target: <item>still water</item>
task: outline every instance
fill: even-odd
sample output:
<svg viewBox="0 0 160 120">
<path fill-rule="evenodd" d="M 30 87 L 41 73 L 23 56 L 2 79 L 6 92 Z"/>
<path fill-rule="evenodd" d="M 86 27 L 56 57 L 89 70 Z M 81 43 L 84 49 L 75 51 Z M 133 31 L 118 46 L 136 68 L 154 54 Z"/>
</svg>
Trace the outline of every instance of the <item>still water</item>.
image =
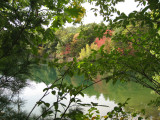
<svg viewBox="0 0 160 120">
<path fill-rule="evenodd" d="M 21 99 L 22 97 L 25 101 L 26 100 L 25 104 L 23 108 L 25 110 L 28 112 L 32 109 L 35 104 L 43 95 L 43 89 L 47 87 L 46 86 L 45 84 L 41 82 L 42 83 L 37 83 L 33 81 L 29 81 L 30 85 L 30 87 L 26 87 L 22 92 L 21 95 Z M 113 101 L 110 101 L 109 98 L 107 99 L 104 98 L 103 94 L 100 94 L 100 96 L 98 96 L 98 99 L 95 95 L 89 96 L 86 94 L 84 94 L 84 97 L 80 96 L 80 95 L 76 97 L 80 99 L 81 99 L 82 103 L 90 103 L 92 102 L 97 103 L 101 105 L 106 105 L 110 107 L 98 107 L 99 110 L 102 116 L 106 114 L 107 112 L 112 110 L 117 104 Z M 45 101 L 51 104 L 56 101 L 56 97 L 51 94 L 50 94 L 44 98 L 44 102 Z M 38 115 L 39 113 L 40 115 L 40 107 L 37 107 L 34 111 L 33 113 Z M 88 107 L 84 107 L 83 110 L 87 112 L 87 110 L 90 108 Z M 64 101 L 63 102 L 63 103 L 68 104 L 67 100 L 66 100 Z M 69 95 L 65 97 L 68 99 L 69 101 Z M 63 109 L 62 110 L 63 112 Z"/>
<path fill-rule="evenodd" d="M 127 98 L 132 98 L 128 101 L 128 105 L 124 108 L 126 112 L 127 111 L 140 111 L 141 109 L 145 109 L 146 111 L 146 116 L 149 116 L 149 118 L 153 118 L 155 120 L 160 120 L 160 111 L 158 111 L 158 107 L 152 106 L 148 106 L 147 104 L 152 100 L 156 99 L 157 95 L 153 94 L 151 90 L 143 87 L 140 85 L 132 82 L 126 83 L 117 82 L 114 86 L 112 83 L 113 82 L 105 83 L 105 81 L 103 81 L 96 84 L 83 91 L 85 97 L 79 96 L 78 97 L 82 102 L 86 103 L 95 102 L 93 103 L 98 103 L 102 105 L 106 105 L 109 107 L 98 107 L 99 111 L 100 111 L 100 115 L 104 115 L 108 112 L 112 110 L 118 103 L 122 103 L 126 101 Z M 33 75 L 32 80 L 33 81 L 29 80 L 30 86 L 26 87 L 21 93 L 21 98 L 25 100 L 25 104 L 23 107 L 23 109 L 29 112 L 38 100 L 42 97 L 43 93 L 43 89 L 48 85 L 45 84 L 49 84 L 55 80 L 56 78 L 58 73 L 56 69 L 50 68 L 46 66 L 37 66 L 39 67 L 35 67 L 32 71 Z M 84 79 L 84 77 L 82 76 L 76 76 L 72 77 L 66 77 L 64 81 L 67 83 L 70 83 L 76 86 L 80 85 Z M 44 102 L 45 101 L 52 103 L 56 101 L 56 97 L 50 94 L 44 98 Z M 38 106 L 34 111 L 33 113 L 36 114 L 40 114 L 40 110 Z M 84 107 L 84 111 L 87 111 L 88 107 Z M 67 99 L 67 101 L 62 101 L 67 104 L 68 103 Z M 100 79 L 100 76 L 97 76 L 97 79 Z M 66 98 L 69 99 L 69 96 Z"/>
</svg>

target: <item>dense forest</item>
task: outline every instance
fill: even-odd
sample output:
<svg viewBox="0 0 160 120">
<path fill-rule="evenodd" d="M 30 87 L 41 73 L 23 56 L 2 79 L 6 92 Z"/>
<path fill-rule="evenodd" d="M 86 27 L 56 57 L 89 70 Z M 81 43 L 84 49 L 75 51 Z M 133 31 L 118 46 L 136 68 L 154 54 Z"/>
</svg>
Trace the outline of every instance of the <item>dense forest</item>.
<svg viewBox="0 0 160 120">
<path fill-rule="evenodd" d="M 94 23 L 90 23 L 92 24 L 83 25 L 79 27 L 75 28 L 76 27 L 71 27 L 63 28 L 63 27 L 59 29 L 55 32 L 55 37 L 56 35 L 57 40 L 53 42 L 50 42 L 50 41 L 42 45 L 39 45 L 39 52 L 38 50 L 39 56 L 44 56 L 46 53 L 50 59 L 54 59 L 59 58 L 57 59 L 64 61 L 72 61 L 74 57 L 75 57 L 80 60 L 81 60 L 88 57 L 92 54 L 92 50 L 99 50 L 102 45 L 104 45 L 104 51 L 106 50 L 109 52 L 112 46 L 113 49 L 113 45 L 111 45 L 111 37 L 113 32 L 112 30 L 107 30 L 107 26 L 103 23 L 98 24 Z M 104 35 L 102 37 L 98 37 L 96 34 L 96 30 L 94 29 L 100 29 Z"/>
<path fill-rule="evenodd" d="M 130 84 L 136 84 L 150 89 L 157 97 L 152 100 L 150 104 L 156 107 L 158 112 L 160 108 L 160 63 L 160 13 L 160 2 L 157 0 L 137 0 L 137 5 L 143 7 L 138 11 L 133 11 L 127 15 L 124 13 L 119 11 L 115 6 L 120 2 L 125 2 L 121 0 L 47 0 L 49 1 L 41 0 L 4 0 L 0 2 L 0 75 L 0 120 L 48 120 L 52 119 L 59 120 L 69 119 L 76 120 L 82 120 L 119 119 L 121 120 L 134 118 L 140 120 L 144 118 L 145 120 L 145 110 L 143 109 L 140 113 L 133 111 L 127 112 L 129 111 L 122 109 L 128 104 L 129 98 L 128 98 L 120 103 L 111 111 L 104 116 L 100 116 L 97 107 L 101 105 L 92 102 L 89 104 L 82 103 L 80 99 L 76 97 L 80 94 L 83 98 L 86 89 L 94 86 L 96 89 L 96 84 L 103 84 L 102 88 L 109 83 L 114 84 L 118 82 L 120 84 L 124 82 Z M 47 76 L 48 68 L 44 72 L 46 76 L 42 76 L 39 74 L 41 81 L 46 81 L 47 87 L 43 90 L 44 94 L 35 104 L 28 114 L 20 108 L 22 107 L 24 101 L 20 99 L 19 94 L 28 84 L 27 80 L 30 79 L 34 80 L 33 72 L 36 67 L 38 67 L 45 65 L 52 70 L 56 77 L 52 78 L 52 81 L 47 81 Z M 102 22 L 100 24 L 94 23 L 83 25 L 81 22 L 84 16 L 86 11 L 82 4 L 86 2 L 97 5 L 100 9 L 92 8 L 96 16 L 98 11 L 103 17 L 103 21 L 108 22 L 107 25 Z M 83 113 L 83 111 L 77 108 L 68 112 L 73 103 L 79 106 L 91 106 L 87 113 Z M 50 92 L 57 99 L 51 104 L 46 102 L 44 99 Z M 42 110 L 39 116 L 31 114 L 37 106 L 42 106 Z M 76 24 L 81 23 L 81 27 L 64 27 L 66 22 Z M 75 76 L 83 76 L 84 82 L 82 85 L 80 80 L 77 84 L 75 81 L 79 79 Z M 71 99 L 67 99 L 68 103 L 66 106 L 63 102 L 68 94 Z M 65 81 L 65 80 L 68 75 L 71 80 Z M 112 95 L 116 95 L 116 89 L 110 91 L 115 91 Z M 70 81 L 76 85 L 68 84 Z M 63 107 L 63 112 L 58 108 Z M 114 19 L 111 17 L 116 14 Z M 110 90 L 109 86 L 106 90 Z M 160 118 L 154 118 L 155 120 Z"/>
</svg>

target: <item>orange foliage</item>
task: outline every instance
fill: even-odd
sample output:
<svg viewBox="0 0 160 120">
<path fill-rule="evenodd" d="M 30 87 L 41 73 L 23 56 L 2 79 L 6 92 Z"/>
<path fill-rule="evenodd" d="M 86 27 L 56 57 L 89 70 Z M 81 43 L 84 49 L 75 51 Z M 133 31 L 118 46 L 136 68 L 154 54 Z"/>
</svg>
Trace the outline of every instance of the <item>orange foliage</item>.
<svg viewBox="0 0 160 120">
<path fill-rule="evenodd" d="M 73 43 L 76 43 L 78 39 L 79 33 L 76 33 L 73 38 Z"/>
<path fill-rule="evenodd" d="M 105 47 L 105 51 L 106 49 L 109 53 L 111 46 L 111 36 L 112 36 L 114 31 L 110 30 L 106 30 L 106 32 L 104 32 L 104 34 L 103 38 L 99 39 L 100 38 L 96 38 L 95 43 L 98 47 L 99 48 L 103 45 L 105 45 L 104 49 Z M 128 42 L 128 47 L 126 48 L 118 48 L 117 51 L 121 53 L 123 55 L 125 55 L 124 50 L 127 49 L 125 50 L 130 50 L 129 55 L 134 55 L 134 50 L 132 46 L 132 43 L 130 42 Z M 107 36 L 109 37 L 106 37 Z"/>
<path fill-rule="evenodd" d="M 65 47 L 65 51 L 61 52 L 60 55 L 66 55 L 70 53 L 70 45 L 67 44 Z"/>
<path fill-rule="evenodd" d="M 104 34 L 103 38 L 99 39 L 99 38 L 96 38 L 95 42 L 97 45 L 100 48 L 102 45 L 105 45 L 105 48 L 107 51 L 110 51 L 110 47 L 111 47 L 111 38 L 110 38 L 112 36 L 113 33 L 113 31 L 110 30 L 106 30 L 106 32 Z M 108 35 L 108 37 L 106 37 Z M 105 44 L 106 44 L 106 45 Z"/>
</svg>

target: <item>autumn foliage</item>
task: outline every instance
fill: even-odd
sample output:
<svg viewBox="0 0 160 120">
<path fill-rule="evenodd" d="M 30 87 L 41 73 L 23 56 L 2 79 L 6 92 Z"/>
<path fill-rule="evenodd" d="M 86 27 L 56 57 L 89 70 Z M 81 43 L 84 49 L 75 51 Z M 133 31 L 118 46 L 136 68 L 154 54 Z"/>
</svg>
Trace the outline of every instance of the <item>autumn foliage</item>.
<svg viewBox="0 0 160 120">
<path fill-rule="evenodd" d="M 99 48 L 106 43 L 106 41 L 109 43 L 111 43 L 111 37 L 110 39 L 111 35 L 112 37 L 113 31 L 109 30 L 105 30 L 107 31 L 105 32 L 103 38 L 101 38 L 101 39 L 97 37 L 95 41 L 95 42 Z"/>
<path fill-rule="evenodd" d="M 63 55 L 66 55 L 70 53 L 70 45 L 68 43 L 65 48 L 65 51 L 62 52 Z"/>
</svg>

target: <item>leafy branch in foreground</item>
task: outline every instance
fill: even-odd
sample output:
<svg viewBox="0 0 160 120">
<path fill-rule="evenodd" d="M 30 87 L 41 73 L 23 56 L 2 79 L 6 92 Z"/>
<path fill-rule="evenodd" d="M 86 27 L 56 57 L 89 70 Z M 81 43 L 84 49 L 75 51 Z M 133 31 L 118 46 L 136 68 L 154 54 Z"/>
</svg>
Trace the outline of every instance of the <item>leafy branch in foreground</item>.
<svg viewBox="0 0 160 120">
<path fill-rule="evenodd" d="M 0 76 L 1 74 L 0 81 L 0 91 L 4 91 L 0 95 L 6 99 L 5 95 L 6 95 L 4 89 L 7 89 L 8 91 L 12 91 L 11 98 L 7 98 L 8 105 L 13 103 L 13 99 L 12 95 L 15 96 L 18 90 L 19 91 L 26 86 L 26 80 L 30 74 L 29 72 L 30 68 L 33 64 L 39 64 L 40 59 L 42 59 L 42 56 L 39 56 L 38 51 L 40 45 L 45 43 L 49 41 L 55 40 L 55 31 L 67 22 L 71 23 L 72 22 L 80 22 L 86 10 L 81 6 L 82 1 L 69 0 L 65 1 L 56 0 L 56 1 L 52 0 L 48 1 L 40 0 L 2 0 L 0 3 L 0 43 Z M 10 114 L 13 112 L 4 112 L 4 108 L 8 108 L 7 104 L 3 104 L 1 112 Z M 2 98 L 0 102 L 4 103 L 3 102 Z M 3 118 L 6 119 L 13 119 L 11 118 Z M 51 25 L 47 27 L 50 23 Z M 46 56 L 44 54 L 44 59 Z M 17 114 L 14 111 L 13 113 Z"/>
<path fill-rule="evenodd" d="M 94 82 L 91 84 L 83 84 L 77 87 L 64 83 L 64 79 L 67 74 L 70 70 L 74 69 L 75 66 L 77 66 L 77 64 L 76 60 L 74 64 L 70 64 L 74 62 L 66 63 L 69 65 L 64 67 L 67 68 L 65 71 L 63 66 L 62 69 L 58 70 L 60 71 L 59 78 L 53 82 L 55 83 L 44 89 L 44 92 L 47 91 L 54 95 L 57 98 L 54 102 L 53 100 L 53 104 L 48 103 L 42 100 L 39 101 L 35 104 L 39 105 L 43 105 L 46 107 L 42 114 L 36 118 L 37 120 L 42 117 L 43 118 L 47 118 L 47 119 L 51 118 L 58 119 L 73 118 L 73 115 L 68 113 L 68 110 L 75 107 L 79 107 L 84 106 L 82 107 L 88 106 L 92 108 L 86 113 L 83 113 L 79 111 L 76 115 L 80 118 L 78 119 L 90 119 L 94 118 L 97 119 L 97 120 L 105 117 L 106 118 L 111 118 L 111 115 L 109 114 L 113 114 L 113 118 L 115 117 L 114 114 L 116 115 L 118 114 L 112 111 L 105 116 L 100 116 L 98 111 L 96 107 L 99 106 L 103 107 L 107 107 L 109 106 L 101 105 L 92 102 L 90 103 L 82 103 L 80 99 L 77 98 L 78 95 L 82 95 L 84 98 L 84 94 L 81 92 L 94 84 L 95 84 L 103 80 L 107 80 L 112 79 L 116 76 L 111 75 L 100 80 L 96 82 L 92 81 Z M 126 118 L 127 117 L 131 115 L 127 112 L 123 111 L 123 115 L 124 113 Z M 67 99 L 68 103 L 69 104 L 65 104 L 63 100 Z M 124 105 L 119 103 L 120 107 L 124 107 Z M 122 111 L 117 111 L 117 108 L 115 108 L 115 111 L 117 112 L 121 112 Z M 118 115 L 119 118 L 122 118 L 122 115 Z M 98 113 L 96 117 L 94 113 Z M 118 74 L 120 75 L 123 74 L 122 72 Z M 61 63 L 64 65 L 67 65 L 65 64 Z M 138 115 L 137 113 L 136 115 Z M 66 72 L 63 72 L 64 71 Z"/>
<path fill-rule="evenodd" d="M 126 81 L 133 81 L 151 89 L 160 94 L 160 85 L 158 77 L 160 76 L 160 69 L 159 65 L 160 61 L 160 54 L 159 52 L 160 44 L 159 40 L 160 36 L 159 31 L 160 27 L 159 20 L 160 16 L 159 12 L 160 4 L 158 0 L 138 0 L 145 8 L 142 8 L 141 11 L 134 11 L 127 15 L 116 9 L 115 6 L 121 0 L 109 0 L 105 1 L 97 0 L 88 1 L 91 2 L 95 1 L 96 6 L 100 6 L 100 14 L 103 15 L 104 19 L 110 22 L 109 26 L 114 30 L 116 28 L 122 27 L 122 31 L 118 32 L 115 31 L 115 35 L 111 38 L 115 44 L 110 52 L 105 52 L 102 46 L 98 51 L 94 51 L 89 57 L 82 60 L 78 60 L 75 58 L 70 62 L 62 63 L 58 69 L 63 70 L 60 68 L 69 67 L 68 71 L 66 71 L 68 75 L 72 76 L 76 73 L 85 75 L 86 79 L 92 81 L 94 77 L 98 74 L 102 75 L 107 74 L 111 74 L 111 78 L 105 81 L 113 80 L 114 84 L 117 80 Z M 31 64 L 37 64 L 41 58 L 38 53 L 38 49 L 40 45 L 49 41 L 55 40 L 55 31 L 67 22 L 80 22 L 85 12 L 84 8 L 80 5 L 84 0 L 79 1 L 75 0 L 52 0 L 48 1 L 40 0 L 35 1 L 31 0 L 20 1 L 20 0 L 7 0 L 3 1 L 0 1 L 0 52 L 0 74 L 4 77 L 1 77 L 1 89 L 9 89 L 13 91 L 18 91 L 24 87 L 25 79 Z M 52 114 L 57 118 L 58 113 L 62 113 L 61 119 L 64 117 L 71 104 L 80 101 L 75 97 L 79 94 L 83 95 L 82 90 L 88 87 L 84 86 L 75 87 L 63 84 L 63 75 L 61 75 L 59 79 L 55 80 L 56 84 L 54 84 L 44 90 L 46 91 L 42 97 L 35 105 L 26 119 L 29 119 L 30 115 L 36 106 L 42 104 L 46 106 L 47 108 L 41 116 L 36 118 L 45 117 Z M 58 96 L 56 101 L 54 101 L 52 105 L 41 100 L 49 93 L 50 89 L 52 94 Z M 68 93 L 70 96 L 68 106 L 65 106 L 62 102 Z M 87 117 L 91 118 L 91 111 L 97 111 L 96 107 L 91 109 L 87 115 Z M 119 15 L 112 21 L 111 17 L 115 12 Z M 132 31 L 127 27 L 132 25 L 135 29 Z M 64 108 L 64 112 L 60 111 L 60 106 Z M 52 25 L 45 29 L 44 25 L 48 26 L 50 24 Z M 101 34 L 97 31 L 98 36 L 104 36 Z M 119 46 L 116 46 L 116 42 L 120 42 Z M 100 56 L 96 57 L 97 52 Z M 115 111 L 120 110 L 117 107 Z M 134 27 L 138 25 L 138 29 Z M 53 107 L 53 111 L 49 110 Z M 120 72 L 124 73 L 119 75 Z M 82 31 L 81 34 L 85 34 Z M 90 37 L 86 38 L 90 40 Z M 6 113 L 12 113 L 11 111 Z"/>
</svg>

